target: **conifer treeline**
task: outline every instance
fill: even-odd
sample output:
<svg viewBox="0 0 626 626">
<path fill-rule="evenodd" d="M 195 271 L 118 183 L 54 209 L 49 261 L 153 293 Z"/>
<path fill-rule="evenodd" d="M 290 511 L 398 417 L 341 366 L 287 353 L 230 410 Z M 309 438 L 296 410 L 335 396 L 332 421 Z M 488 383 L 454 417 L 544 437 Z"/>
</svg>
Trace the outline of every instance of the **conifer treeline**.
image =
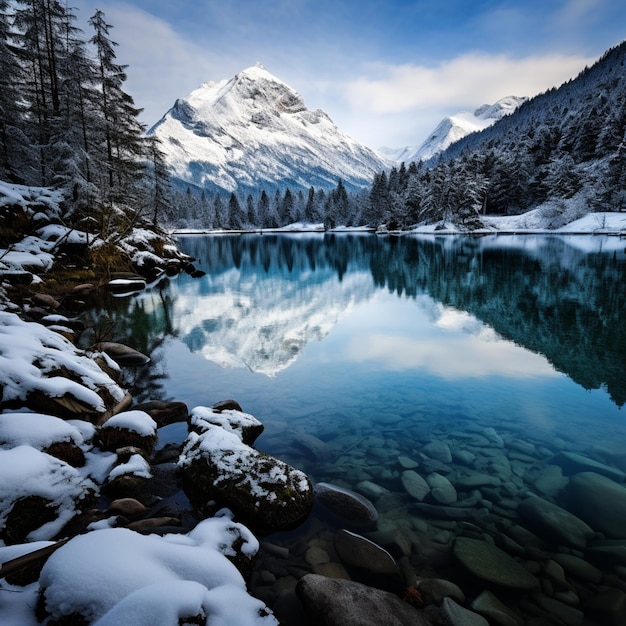
<svg viewBox="0 0 626 626">
<path fill-rule="evenodd" d="M 578 194 L 581 211 L 626 210 L 626 42 L 606 52 L 596 64 L 559 88 L 550 90 L 526 102 L 514 113 L 481 132 L 468 135 L 426 164 L 412 164 L 407 170 L 403 165 L 375 178 L 369 197 L 368 222 L 403 229 L 424 222 L 449 221 L 469 228 L 480 225 L 481 216 L 487 214 L 519 214 L 545 203 L 549 204 L 554 226 L 558 226 L 568 200 Z"/>
<path fill-rule="evenodd" d="M 172 192 L 172 202 L 169 209 L 162 210 L 162 218 L 168 225 L 183 228 L 242 230 L 265 228 L 278 228 L 297 223 L 312 225 L 322 224 L 327 228 L 338 226 L 359 226 L 364 224 L 363 208 L 366 206 L 368 190 L 357 193 L 348 193 L 343 181 L 339 179 L 335 188 L 329 190 L 311 187 L 306 193 L 300 189 L 293 191 L 289 188 L 277 190 L 270 194 L 263 190 L 256 194 L 249 193 L 243 198 L 233 192 L 229 195 L 193 190 L 188 187 L 182 192 Z"/>
<path fill-rule="evenodd" d="M 552 200 L 556 226 L 568 199 L 576 195 L 587 210 L 626 210 L 626 43 L 609 50 L 600 61 L 564 85 L 526 102 L 514 113 L 485 130 L 461 139 L 432 162 L 403 164 L 375 176 L 371 188 L 349 194 L 340 179 L 335 189 L 283 190 L 245 195 L 213 195 L 198 189 L 171 190 L 167 170 L 157 140 L 146 136 L 137 116 L 141 113 L 124 89 L 126 66 L 118 64 L 109 26 L 100 10 L 89 19 L 89 38 L 77 27 L 73 11 L 55 0 L 0 0 L 0 180 L 65 189 L 68 209 L 67 216 L 75 220 L 91 218 L 105 237 L 114 227 L 119 229 L 120 205 L 131 220 L 141 215 L 169 226 L 236 229 L 281 227 L 294 222 L 323 223 L 326 227 L 363 226 L 407 229 L 419 223 L 449 221 L 471 228 L 480 225 L 482 215 L 520 213 Z"/>
</svg>

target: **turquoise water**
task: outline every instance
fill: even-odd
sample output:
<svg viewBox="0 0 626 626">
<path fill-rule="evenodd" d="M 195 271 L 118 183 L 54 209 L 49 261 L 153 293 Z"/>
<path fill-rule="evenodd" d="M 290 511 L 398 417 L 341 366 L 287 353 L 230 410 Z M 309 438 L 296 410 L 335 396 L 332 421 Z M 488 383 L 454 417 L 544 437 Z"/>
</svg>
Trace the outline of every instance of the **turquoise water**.
<svg viewBox="0 0 626 626">
<path fill-rule="evenodd" d="M 178 276 L 130 298 L 115 299 L 110 308 L 117 339 L 153 356 L 153 363 L 129 381 L 136 401 L 165 398 L 183 401 L 191 408 L 233 398 L 266 426 L 255 446 L 304 470 L 314 482 L 332 482 L 369 496 L 379 511 L 379 528 L 401 534 L 406 578 L 427 574 L 455 579 L 459 568 L 449 568 L 454 537 L 469 530 L 453 520 L 430 520 L 401 482 L 408 458 L 423 476 L 435 471 L 445 475 L 457 486 L 459 502 L 477 495 L 461 486 L 472 473 L 496 477 L 497 488 L 480 487 L 479 503 L 490 515 L 476 518 L 480 532 L 498 542 L 505 531 L 517 525 L 516 506 L 531 493 L 557 503 L 569 480 L 564 462 L 551 460 L 563 452 L 626 471 L 626 422 L 623 405 L 626 400 L 626 242 L 616 237 L 575 236 L 391 237 L 310 234 L 300 235 L 189 236 L 179 238 L 181 248 L 195 258 L 205 277 Z M 310 563 L 308 548 L 320 548 L 334 565 L 333 530 L 326 521 L 314 519 L 301 528 L 265 540 L 288 549 L 279 564 L 271 551 L 261 557 L 252 585 L 253 592 L 278 611 L 284 624 L 301 623 L 293 603 L 284 602 L 302 571 L 327 572 L 328 564 Z M 184 440 L 187 426 L 178 423 L 161 430 L 161 443 Z M 447 445 L 453 458 L 433 457 L 432 443 Z M 524 597 L 507 601 L 525 615 Z"/>
<path fill-rule="evenodd" d="M 581 445 L 595 443 L 617 449 L 625 441 L 622 405 L 626 396 L 626 323 L 623 316 L 626 294 L 624 242 L 616 238 L 535 236 L 464 238 L 382 238 L 370 235 L 211 236 L 180 237 L 181 248 L 194 256 L 207 275 L 197 280 L 184 274 L 133 299 L 117 300 L 115 316 L 133 346 L 150 353 L 156 361 L 150 376 L 141 375 L 134 397 L 173 397 L 193 407 L 232 397 L 267 426 L 258 446 L 304 465 L 314 475 L 317 469 L 294 451 L 283 432 L 278 442 L 271 439 L 275 424 L 301 428 L 317 436 L 339 420 L 354 424 L 345 428 L 374 428 L 399 416 L 418 415 L 433 427 L 454 420 L 475 420 L 492 426 L 504 421 L 520 429 L 531 428 L 550 436 L 571 436 L 574 423 L 580 429 Z"/>
</svg>

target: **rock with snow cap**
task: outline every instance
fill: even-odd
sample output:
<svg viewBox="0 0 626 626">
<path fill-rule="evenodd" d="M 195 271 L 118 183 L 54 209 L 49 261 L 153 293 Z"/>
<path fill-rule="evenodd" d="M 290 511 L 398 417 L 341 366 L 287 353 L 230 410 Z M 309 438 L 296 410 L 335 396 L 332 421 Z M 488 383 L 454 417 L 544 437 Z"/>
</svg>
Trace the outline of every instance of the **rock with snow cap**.
<svg viewBox="0 0 626 626">
<path fill-rule="evenodd" d="M 0 382 L 2 390 L 0 405 L 0 410 L 25 408 L 39 413 L 59 416 L 65 419 L 77 418 L 95 422 L 115 412 L 126 403 L 128 395 L 116 383 L 107 372 L 64 337 L 38 323 L 24 322 L 16 314 L 0 311 L 0 340 L 3 346 L 3 358 L 0 362 Z"/>
<path fill-rule="evenodd" d="M 191 432 L 186 439 L 178 463 L 184 489 L 192 503 L 200 510 L 204 510 L 211 502 L 216 501 L 229 508 L 255 529 L 263 531 L 274 531 L 291 526 L 303 520 L 310 512 L 313 502 L 313 489 L 307 475 L 282 461 L 246 445 L 238 434 L 216 425 L 208 425 L 202 433 Z"/>
<path fill-rule="evenodd" d="M 97 489 L 95 484 L 89 479 L 84 478 L 77 470 L 66 463 L 28 445 L 19 445 L 8 450 L 0 450 L 0 539 L 9 544 L 21 543 L 25 540 L 46 540 L 51 539 L 60 532 L 67 522 L 91 501 Z"/>
<path fill-rule="evenodd" d="M 98 443 L 103 450 L 112 451 L 128 446 L 135 446 L 149 454 L 152 450 L 156 441 L 157 424 L 146 412 L 138 410 L 131 410 L 119 413 L 109 418 L 100 428 L 98 432 Z"/>
<path fill-rule="evenodd" d="M 240 409 L 226 408 L 219 409 L 199 406 L 192 409 L 189 416 L 189 430 L 200 433 L 213 426 L 218 426 L 230 432 L 237 434 L 242 441 L 248 445 L 252 445 L 257 438 L 263 431 L 263 424 L 253 416 L 244 412 Z"/>
<path fill-rule="evenodd" d="M 11 448 L 20 445 L 29 445 L 48 454 L 66 462 L 74 467 L 82 467 L 85 463 L 85 454 L 81 447 L 84 442 L 83 436 L 77 428 L 58 417 L 36 413 L 7 413 L 0 415 L 0 448 Z"/>
<path fill-rule="evenodd" d="M 278 625 L 276 620 L 262 602 L 247 594 L 244 578 L 230 559 L 252 559 L 258 549 L 258 542 L 245 527 L 232 521 L 229 512 L 222 512 L 221 516 L 202 521 L 187 534 L 170 534 L 162 537 L 154 534 L 141 534 L 125 528 L 112 528 L 97 530 L 75 537 L 61 547 L 48 559 L 41 572 L 38 612 L 41 618 L 56 623 L 97 623 L 101 626 L 139 623 L 156 624 L 201 623 Z"/>
</svg>

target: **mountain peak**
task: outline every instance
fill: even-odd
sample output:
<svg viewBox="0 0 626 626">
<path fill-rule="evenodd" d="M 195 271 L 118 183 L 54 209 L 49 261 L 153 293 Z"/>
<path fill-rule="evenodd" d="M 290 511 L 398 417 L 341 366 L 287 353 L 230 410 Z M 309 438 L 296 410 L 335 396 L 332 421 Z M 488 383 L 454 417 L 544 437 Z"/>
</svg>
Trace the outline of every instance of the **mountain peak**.
<svg viewBox="0 0 626 626">
<path fill-rule="evenodd" d="M 178 99 L 175 104 L 149 132 L 159 138 L 173 177 L 186 184 L 211 190 L 248 192 L 262 189 L 271 190 L 288 187 L 304 189 L 311 187 L 334 188 L 340 178 L 349 189 L 370 185 L 373 175 L 389 164 L 373 151 L 340 131 L 327 114 L 320 110 L 309 111 L 300 94 L 257 63 L 228 79 L 217 82 L 208 81 L 184 98 Z"/>
<path fill-rule="evenodd" d="M 426 161 L 447 148 L 452 144 L 471 133 L 483 130 L 505 116 L 515 111 L 528 98 L 515 96 L 507 96 L 492 104 L 485 104 L 477 108 L 473 113 L 467 112 L 461 112 L 443 119 L 419 147 L 411 146 L 395 151 L 388 150 L 386 154 L 393 156 L 395 160 L 408 162 L 422 160 Z"/>
</svg>

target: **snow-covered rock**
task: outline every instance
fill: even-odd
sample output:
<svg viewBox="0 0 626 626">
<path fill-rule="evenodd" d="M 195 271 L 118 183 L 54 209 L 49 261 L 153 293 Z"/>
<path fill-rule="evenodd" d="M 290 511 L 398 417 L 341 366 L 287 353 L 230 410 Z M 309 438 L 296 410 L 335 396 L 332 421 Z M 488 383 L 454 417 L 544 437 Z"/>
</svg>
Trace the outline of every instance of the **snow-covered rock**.
<svg viewBox="0 0 626 626">
<path fill-rule="evenodd" d="M 96 486 L 90 479 L 86 478 L 76 469 L 64 462 L 28 445 L 22 445 L 6 450 L 0 450 L 0 540 L 6 544 L 20 543 L 25 540 L 31 541 L 52 539 L 73 518 L 96 491 Z"/>
<path fill-rule="evenodd" d="M 203 521 L 187 535 L 142 535 L 127 529 L 116 528 L 99 530 L 75 537 L 51 556 L 42 571 L 39 583 L 41 588 L 40 609 L 55 621 L 65 622 L 80 619 L 102 626 L 122 624 L 158 624 L 173 626 L 183 622 L 204 623 L 272 626 L 278 623 L 262 602 L 248 595 L 243 577 L 228 557 L 238 556 L 251 559 L 258 550 L 258 542 L 245 527 L 232 521 L 230 514 L 224 511 L 217 517 Z"/>
<path fill-rule="evenodd" d="M 307 475 L 276 458 L 258 451 L 243 442 L 239 433 L 205 422 L 206 430 L 199 434 L 195 432 L 189 433 L 178 461 L 184 489 L 192 502 L 199 509 L 205 509 L 209 503 L 216 500 L 231 509 L 248 523 L 263 530 L 279 530 L 293 525 L 303 520 L 310 512 L 313 502 L 313 489 Z"/>
<path fill-rule="evenodd" d="M 289 187 L 307 189 L 311 187 L 334 188 L 341 178 L 348 188 L 363 187 L 370 184 L 374 174 L 388 166 L 388 162 L 375 152 L 340 131 L 323 110 L 309 110 L 297 92 L 258 64 L 241 72 L 228 81 L 208 82 L 178 101 L 149 132 L 160 139 L 166 162 L 175 178 L 201 188 L 216 189 L 229 192 Z"/>
<path fill-rule="evenodd" d="M 75 417 L 97 422 L 106 414 L 114 411 L 125 400 L 125 392 L 98 365 L 63 336 L 39 324 L 23 321 L 13 313 L 0 311 L 0 340 L 2 347 L 0 358 L 0 388 L 1 392 L 0 409 L 25 407 L 30 410 L 59 415 L 68 418 Z M 110 361 L 109 365 L 113 370 L 116 366 Z"/>
</svg>

